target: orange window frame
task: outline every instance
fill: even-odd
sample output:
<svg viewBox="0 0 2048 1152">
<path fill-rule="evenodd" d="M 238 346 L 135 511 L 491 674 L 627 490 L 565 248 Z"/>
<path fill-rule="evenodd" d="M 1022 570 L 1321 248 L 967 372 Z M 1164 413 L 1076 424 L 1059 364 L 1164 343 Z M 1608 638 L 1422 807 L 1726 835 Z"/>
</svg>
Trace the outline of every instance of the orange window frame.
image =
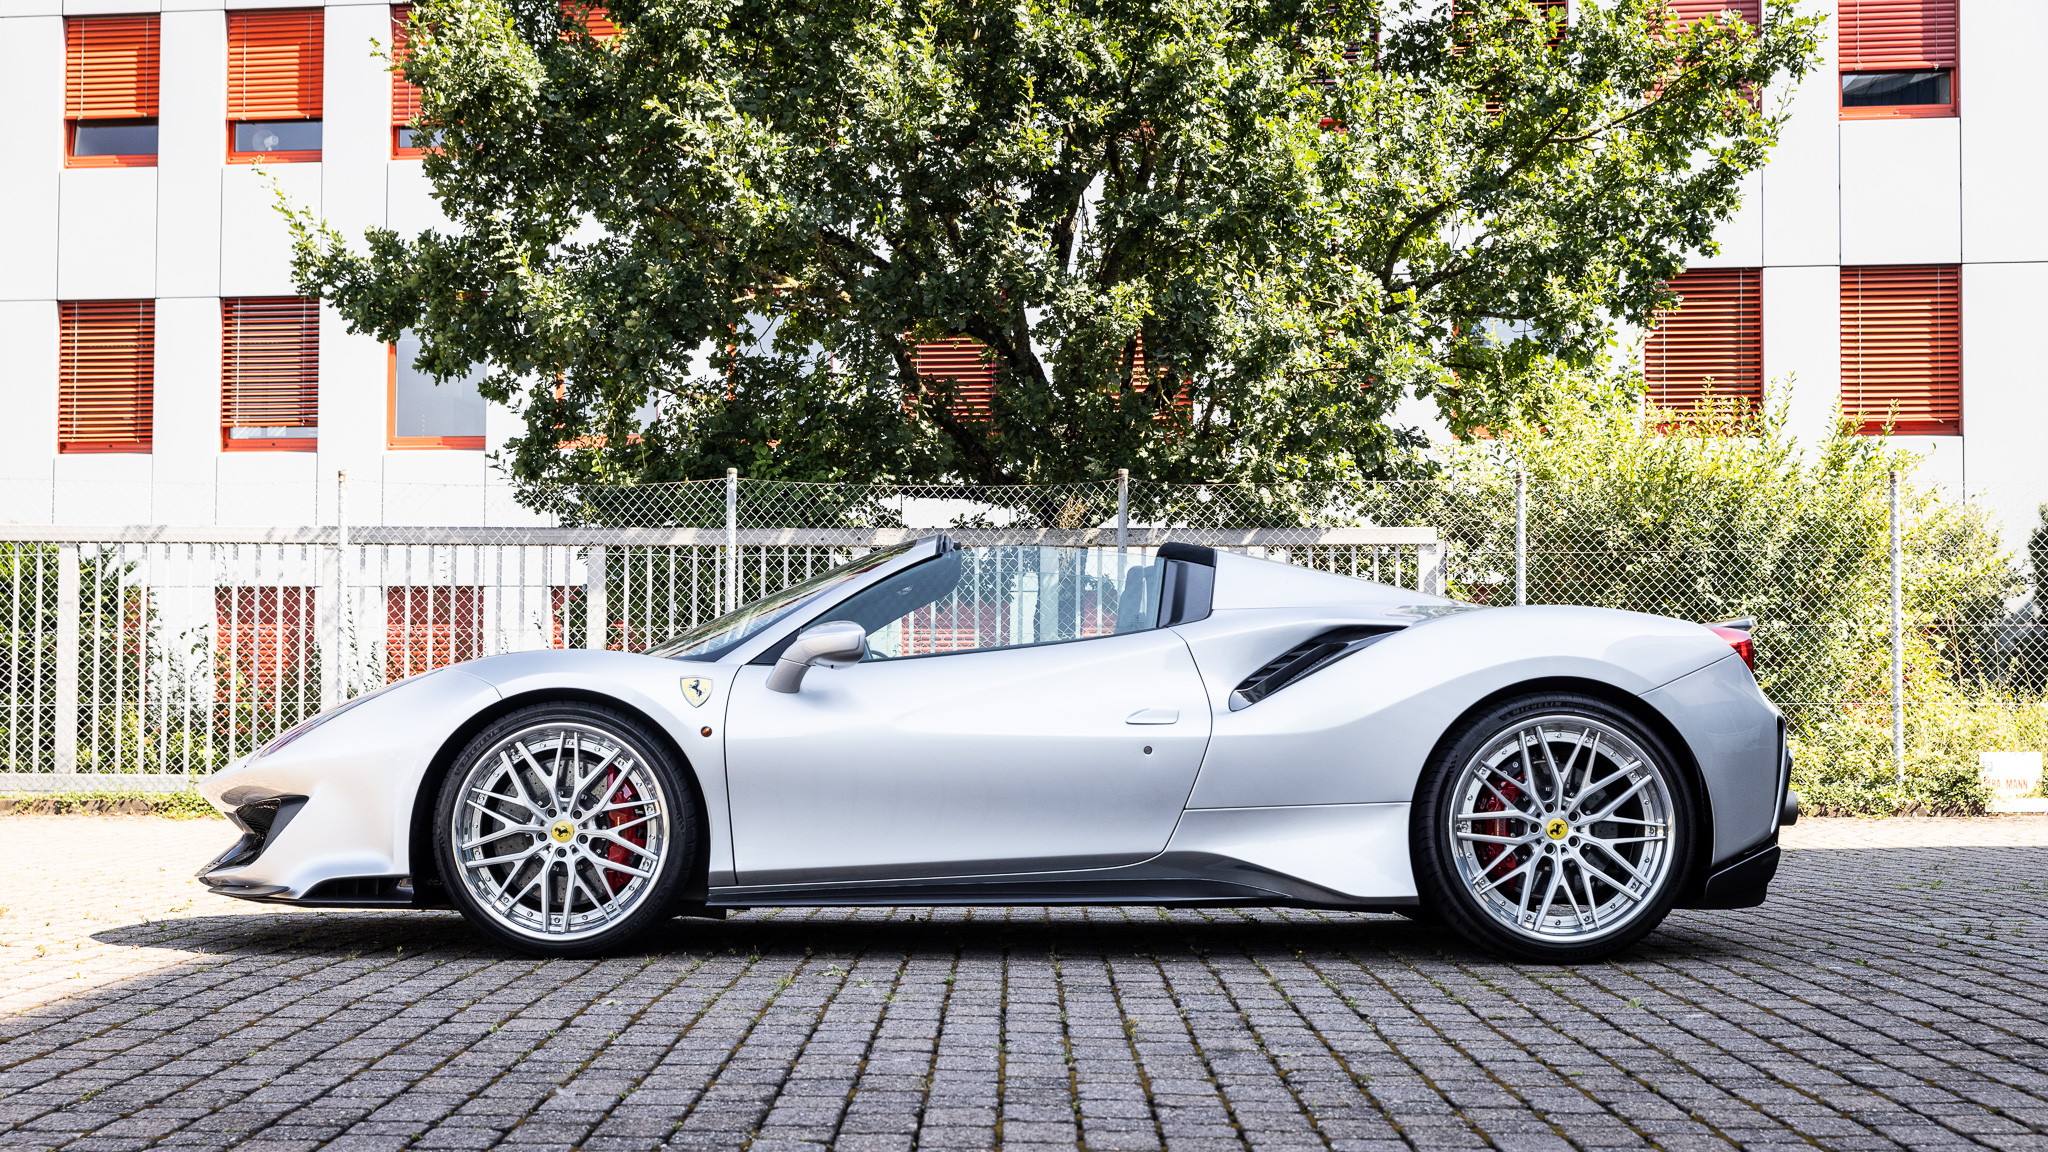
<svg viewBox="0 0 2048 1152">
<path fill-rule="evenodd" d="M 396 344 L 387 344 L 387 448 L 395 450 L 481 450 L 485 448 L 485 436 L 402 436 L 398 433 L 396 417 L 396 379 L 399 365 Z"/>
<path fill-rule="evenodd" d="M 221 449 L 225 452 L 258 451 L 317 451 L 318 444 L 318 300 L 296 297 L 250 297 L 222 299 Z M 313 437 L 233 438 L 232 429 L 251 427 L 293 427 L 314 429 Z"/>
<path fill-rule="evenodd" d="M 81 157 L 74 154 L 76 134 L 81 122 L 136 120 L 157 120 L 159 112 L 160 64 L 160 17 L 154 14 L 66 17 L 66 105 L 65 168 L 154 167 L 159 163 L 157 153 Z"/>
<path fill-rule="evenodd" d="M 1960 113 L 1960 69 L 1959 64 L 1960 0 L 1945 0 L 1937 6 L 1927 0 L 1840 0 L 1837 18 L 1840 52 L 1837 80 L 1838 111 L 1840 120 L 1883 120 L 1957 117 Z M 1897 71 L 1948 72 L 1950 86 L 1949 103 L 1936 105 L 1893 105 L 1852 107 L 1842 103 L 1841 78 L 1852 74 Z M 1932 20 L 1927 17 L 1930 5 L 1937 8 Z"/>
<path fill-rule="evenodd" d="M 58 454 L 115 453 L 150 453 L 153 439 L 154 300 L 59 302 Z"/>
<path fill-rule="evenodd" d="M 284 163 L 321 161 L 322 149 L 245 152 L 235 149 L 235 128 L 238 123 L 298 120 L 322 122 L 324 74 L 324 8 L 302 9 L 252 9 L 228 11 L 228 113 L 226 127 L 226 156 L 229 163 Z"/>
<path fill-rule="evenodd" d="M 1857 432 L 1871 436 L 1889 431 L 1894 435 L 1959 436 L 1963 430 L 1961 307 L 1961 270 L 1959 265 L 1850 266 L 1841 268 L 1839 412 L 1846 418 L 1861 420 Z"/>
</svg>

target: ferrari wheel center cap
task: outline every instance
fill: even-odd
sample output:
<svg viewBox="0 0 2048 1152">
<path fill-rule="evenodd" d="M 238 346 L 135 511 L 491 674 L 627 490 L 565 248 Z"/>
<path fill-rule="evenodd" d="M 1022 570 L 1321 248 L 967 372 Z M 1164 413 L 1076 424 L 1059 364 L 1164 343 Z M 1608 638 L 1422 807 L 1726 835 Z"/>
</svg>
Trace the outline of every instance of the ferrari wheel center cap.
<svg viewBox="0 0 2048 1152">
<path fill-rule="evenodd" d="M 555 842 L 566 844 L 575 837 L 575 824 L 567 819 L 559 819 L 552 824 L 548 833 Z"/>
<path fill-rule="evenodd" d="M 1562 841 L 1568 836 L 1571 830 L 1570 824 L 1564 819 L 1560 817 L 1549 820 L 1543 830 L 1551 841 Z"/>
</svg>

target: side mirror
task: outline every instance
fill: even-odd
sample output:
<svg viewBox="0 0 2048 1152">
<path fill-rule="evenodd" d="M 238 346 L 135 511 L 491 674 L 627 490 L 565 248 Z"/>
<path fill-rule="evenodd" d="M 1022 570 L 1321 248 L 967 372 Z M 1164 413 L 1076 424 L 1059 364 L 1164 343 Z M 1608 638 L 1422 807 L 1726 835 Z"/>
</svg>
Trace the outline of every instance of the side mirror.
<svg viewBox="0 0 2048 1152">
<path fill-rule="evenodd" d="M 816 664 L 832 664 L 856 662 L 864 658 L 868 651 L 865 629 L 856 622 L 840 620 L 821 623 L 799 634 L 785 649 L 773 668 L 767 681 L 769 690 L 786 693 L 797 693 L 809 667 Z"/>
</svg>

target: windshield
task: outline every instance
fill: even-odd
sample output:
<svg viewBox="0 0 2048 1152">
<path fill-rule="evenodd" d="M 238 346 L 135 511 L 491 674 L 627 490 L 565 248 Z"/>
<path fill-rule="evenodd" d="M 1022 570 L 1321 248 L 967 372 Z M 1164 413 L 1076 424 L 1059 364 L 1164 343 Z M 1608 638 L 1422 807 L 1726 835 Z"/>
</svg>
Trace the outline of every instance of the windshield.
<svg viewBox="0 0 2048 1152">
<path fill-rule="evenodd" d="M 711 661 L 789 615 L 825 591 L 895 559 L 916 545 L 916 540 L 870 552 L 694 628 L 680 635 L 646 649 L 646 654 L 687 660 Z"/>
</svg>

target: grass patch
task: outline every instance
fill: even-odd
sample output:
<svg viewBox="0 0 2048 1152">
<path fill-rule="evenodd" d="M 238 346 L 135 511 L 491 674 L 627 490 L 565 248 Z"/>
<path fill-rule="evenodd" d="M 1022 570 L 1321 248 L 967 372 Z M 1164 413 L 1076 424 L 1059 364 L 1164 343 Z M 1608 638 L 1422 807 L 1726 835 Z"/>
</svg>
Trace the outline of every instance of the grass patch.
<svg viewBox="0 0 2048 1152">
<path fill-rule="evenodd" d="M 0 813 L 31 815 L 89 815 L 122 814 L 154 815 L 177 819 L 219 818 L 213 807 L 195 791 L 155 793 L 104 790 L 70 792 L 0 794 Z"/>
</svg>

